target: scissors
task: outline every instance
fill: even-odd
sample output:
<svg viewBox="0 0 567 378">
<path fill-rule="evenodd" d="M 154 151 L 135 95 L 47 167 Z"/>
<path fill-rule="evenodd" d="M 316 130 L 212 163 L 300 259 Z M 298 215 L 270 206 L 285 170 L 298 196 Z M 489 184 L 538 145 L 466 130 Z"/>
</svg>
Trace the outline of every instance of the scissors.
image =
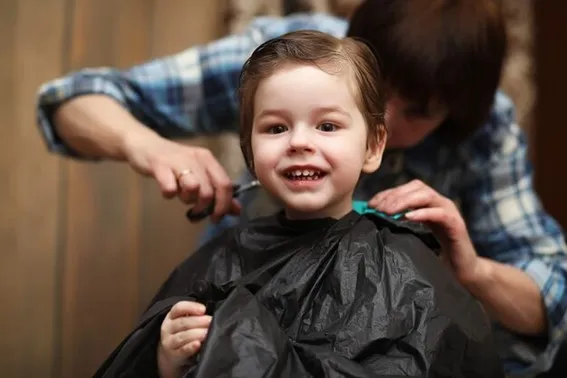
<svg viewBox="0 0 567 378">
<path fill-rule="evenodd" d="M 232 197 L 237 198 L 241 194 L 245 192 L 256 188 L 260 186 L 260 182 L 256 179 L 245 184 L 234 184 L 232 188 L 233 188 Z M 213 213 L 215 204 L 214 200 L 206 209 L 200 212 L 196 213 L 192 212 L 191 208 L 188 212 L 187 210 L 186 217 L 192 222 L 199 221 L 209 216 Z"/>
</svg>

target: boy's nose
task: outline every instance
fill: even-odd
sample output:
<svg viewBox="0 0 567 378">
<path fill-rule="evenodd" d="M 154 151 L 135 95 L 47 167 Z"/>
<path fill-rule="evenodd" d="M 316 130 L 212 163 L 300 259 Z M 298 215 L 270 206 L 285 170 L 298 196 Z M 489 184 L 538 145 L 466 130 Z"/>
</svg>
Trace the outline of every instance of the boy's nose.
<svg viewBox="0 0 567 378">
<path fill-rule="evenodd" d="M 309 135 L 309 131 L 302 128 L 294 128 L 291 134 L 289 142 L 289 146 L 290 152 L 307 151 L 314 150 Z"/>
</svg>

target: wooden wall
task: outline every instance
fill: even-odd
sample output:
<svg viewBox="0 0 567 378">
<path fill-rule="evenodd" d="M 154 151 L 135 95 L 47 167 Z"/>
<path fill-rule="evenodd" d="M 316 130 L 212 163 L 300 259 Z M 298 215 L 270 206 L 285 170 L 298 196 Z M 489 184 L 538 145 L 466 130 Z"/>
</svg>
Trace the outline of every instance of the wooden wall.
<svg viewBox="0 0 567 378">
<path fill-rule="evenodd" d="M 106 163 L 88 164 L 67 160 L 48 154 L 36 129 L 34 106 L 36 90 L 41 83 L 72 70 L 88 66 L 108 65 L 126 67 L 150 58 L 176 52 L 190 45 L 220 37 L 225 31 L 222 14 L 225 0 L 1 0 L 0 6 L 0 205 L 0 376 L 13 378 L 28 377 L 64 378 L 88 377 L 130 329 L 139 313 L 170 269 L 190 251 L 199 228 L 184 222 L 183 209 L 177 201 L 163 201 L 154 183 L 133 173 L 124 165 Z M 567 201 L 565 181 L 557 170 L 565 159 L 561 153 L 566 139 L 562 95 L 567 84 L 567 58 L 560 43 L 566 39 L 567 1 L 536 1 L 537 50 L 539 98 L 533 130 L 538 188 L 547 207 L 567 226 Z M 211 141 L 198 140 L 193 142 L 215 147 Z"/>
<path fill-rule="evenodd" d="M 534 1 L 534 20 L 536 25 L 534 51 L 536 66 L 535 70 L 538 93 L 535 110 L 533 137 L 533 150 L 536 186 L 545 206 L 567 230 L 567 184 L 566 173 L 567 157 L 565 153 L 567 142 L 567 115 L 565 111 L 567 98 L 566 94 L 567 84 L 567 50 L 564 45 L 567 38 L 567 2 L 563 0 Z"/>
<path fill-rule="evenodd" d="M 1 0 L 0 5 L 0 165 L 0 312 L 0 377 L 34 377 L 73 378 L 90 376 L 111 350 L 131 328 L 140 311 L 173 266 L 192 250 L 195 233 L 200 229 L 185 222 L 183 207 L 178 202 L 163 200 L 153 181 L 141 178 L 124 165 L 106 163 L 88 164 L 70 161 L 48 154 L 36 128 L 34 105 L 36 90 L 41 83 L 72 70 L 87 66 L 109 65 L 127 67 L 150 58 L 177 52 L 193 44 L 208 41 L 224 34 L 222 16 L 224 0 Z M 194 142 L 206 144 L 205 139 Z"/>
</svg>

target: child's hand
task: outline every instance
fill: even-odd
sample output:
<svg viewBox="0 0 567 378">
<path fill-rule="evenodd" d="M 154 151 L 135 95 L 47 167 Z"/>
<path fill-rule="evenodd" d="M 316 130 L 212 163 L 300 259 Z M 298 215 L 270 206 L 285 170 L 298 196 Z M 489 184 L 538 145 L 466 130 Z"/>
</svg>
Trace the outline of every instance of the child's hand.
<svg viewBox="0 0 567 378">
<path fill-rule="evenodd" d="M 161 377 L 178 377 L 187 360 L 198 352 L 201 346 L 201 342 L 205 339 L 211 320 L 210 316 L 204 315 L 206 310 L 205 306 L 197 302 L 183 301 L 175 304 L 171 309 L 165 318 L 162 324 L 160 342 L 158 348 L 158 366 Z"/>
</svg>

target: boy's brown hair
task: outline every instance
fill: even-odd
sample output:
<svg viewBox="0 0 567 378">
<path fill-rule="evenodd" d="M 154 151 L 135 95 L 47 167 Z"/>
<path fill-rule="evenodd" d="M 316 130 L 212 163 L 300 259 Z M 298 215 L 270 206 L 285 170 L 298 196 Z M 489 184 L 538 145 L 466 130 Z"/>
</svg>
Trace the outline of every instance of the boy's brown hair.
<svg viewBox="0 0 567 378">
<path fill-rule="evenodd" d="M 327 34 L 316 31 L 295 31 L 265 42 L 254 51 L 245 64 L 241 73 L 239 90 L 240 112 L 240 143 L 245 161 L 250 170 L 254 175 L 253 158 L 253 152 L 251 146 L 251 138 L 254 114 L 254 98 L 260 82 L 273 74 L 282 67 L 289 64 L 314 65 L 330 74 L 341 74 L 346 73 L 349 77 L 355 99 L 364 118 L 368 129 L 368 145 L 377 144 L 385 135 L 384 117 L 385 109 L 382 82 L 376 59 L 370 48 L 364 43 L 351 38 L 339 39 Z"/>
<path fill-rule="evenodd" d="M 431 100 L 439 101 L 448 108 L 448 119 L 444 126 L 445 131 L 459 139 L 465 137 L 482 125 L 489 115 L 499 82 L 506 50 L 506 35 L 500 0 L 366 0 L 357 9 L 352 17 L 347 35 L 364 40 L 372 47 L 378 59 L 383 76 L 389 89 L 411 103 L 414 109 L 426 111 Z"/>
</svg>

